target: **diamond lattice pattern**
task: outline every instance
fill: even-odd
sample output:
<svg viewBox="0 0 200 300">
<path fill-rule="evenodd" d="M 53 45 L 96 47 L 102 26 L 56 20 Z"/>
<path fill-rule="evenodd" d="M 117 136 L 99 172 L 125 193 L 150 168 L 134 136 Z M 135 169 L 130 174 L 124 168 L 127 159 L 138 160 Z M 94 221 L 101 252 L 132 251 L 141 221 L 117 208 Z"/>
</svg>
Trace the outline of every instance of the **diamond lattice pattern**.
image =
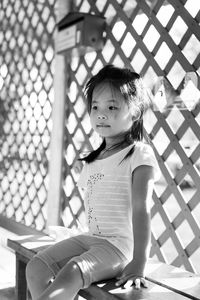
<svg viewBox="0 0 200 300">
<path fill-rule="evenodd" d="M 51 113 L 53 97 L 53 63 L 54 53 L 52 36 L 55 28 L 54 0 L 50 1 L 7 0 L 2 0 L 0 14 L 0 42 L 1 46 L 0 65 L 0 89 L 1 93 L 0 106 L 0 179 L 1 183 L 0 194 L 0 213 L 19 222 L 41 229 L 45 227 L 46 218 L 45 209 L 47 194 L 48 168 L 48 154 L 51 126 Z"/>
<path fill-rule="evenodd" d="M 199 73 L 200 51 L 200 33 L 199 28 L 200 14 L 198 1 L 180 0 L 157 1 L 101 0 L 96 1 L 82 0 L 77 1 L 76 11 L 103 15 L 107 22 L 105 46 L 102 51 L 92 52 L 73 58 L 70 64 L 71 80 L 67 97 L 67 118 L 65 130 L 65 150 L 64 157 L 65 165 L 63 195 L 63 209 L 62 218 L 65 226 L 76 226 L 80 223 L 84 226 L 84 216 L 82 198 L 76 186 L 77 175 L 74 171 L 73 166 L 80 153 L 90 150 L 98 144 L 97 138 L 91 129 L 84 101 L 83 88 L 90 76 L 94 74 L 105 64 L 111 63 L 132 68 L 143 76 L 153 102 L 153 109 L 145 115 L 145 130 L 151 137 L 157 158 L 163 175 L 155 188 L 152 205 L 152 245 L 151 256 L 178 266 L 182 266 L 188 270 L 199 272 L 198 263 L 200 256 L 200 231 L 199 227 L 200 213 L 199 195 L 200 183 L 199 171 L 200 153 L 200 136 Z"/>
</svg>

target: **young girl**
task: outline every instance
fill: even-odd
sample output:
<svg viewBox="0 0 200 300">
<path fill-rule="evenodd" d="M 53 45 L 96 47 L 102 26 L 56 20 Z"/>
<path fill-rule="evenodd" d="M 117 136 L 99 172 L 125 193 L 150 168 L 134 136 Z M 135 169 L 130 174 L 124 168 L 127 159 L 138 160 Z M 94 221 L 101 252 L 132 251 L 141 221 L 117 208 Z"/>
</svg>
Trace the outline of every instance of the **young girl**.
<svg viewBox="0 0 200 300">
<path fill-rule="evenodd" d="M 143 142 L 143 114 L 149 103 L 141 78 L 138 74 L 127 69 L 122 69 L 110 65 L 106 66 L 90 79 L 86 86 L 86 96 L 91 123 L 94 130 L 101 136 L 103 141 L 99 148 L 84 158 L 85 163 L 78 183 L 79 187 L 85 190 L 84 202 L 88 224 L 88 232 L 62 241 L 37 254 L 29 263 L 27 267 L 27 282 L 33 299 L 42 300 L 50 299 L 67 300 L 74 299 L 80 289 L 87 288 L 91 283 L 110 278 L 116 277 L 116 285 L 135 285 L 135 288 L 146 287 L 145 277 L 145 268 L 149 254 L 150 244 L 150 204 L 155 176 L 158 170 L 157 164 L 151 147 Z"/>
</svg>

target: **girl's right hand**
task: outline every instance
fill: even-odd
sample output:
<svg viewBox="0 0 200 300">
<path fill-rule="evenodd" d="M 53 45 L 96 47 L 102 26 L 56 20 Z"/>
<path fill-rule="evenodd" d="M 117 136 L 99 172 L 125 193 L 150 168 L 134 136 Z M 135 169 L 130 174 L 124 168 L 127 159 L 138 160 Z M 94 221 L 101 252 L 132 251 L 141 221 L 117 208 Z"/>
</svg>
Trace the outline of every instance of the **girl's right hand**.
<svg viewBox="0 0 200 300">
<path fill-rule="evenodd" d="M 136 289 L 140 289 L 142 287 L 146 288 L 148 287 L 146 281 L 144 277 L 139 276 L 132 274 L 129 275 L 116 278 L 119 280 L 116 282 L 116 286 L 120 286 L 122 285 L 125 287 L 123 288 L 128 288 L 132 286 L 136 287 L 134 288 Z"/>
<path fill-rule="evenodd" d="M 131 286 L 135 286 L 136 289 L 140 289 L 142 287 L 147 288 L 147 284 L 143 274 L 144 274 L 144 269 L 140 264 L 135 262 L 136 261 L 131 261 L 124 269 L 121 275 L 122 276 L 117 277 L 116 287 L 117 286 L 121 286 L 122 285 L 126 288 L 130 287 Z"/>
</svg>

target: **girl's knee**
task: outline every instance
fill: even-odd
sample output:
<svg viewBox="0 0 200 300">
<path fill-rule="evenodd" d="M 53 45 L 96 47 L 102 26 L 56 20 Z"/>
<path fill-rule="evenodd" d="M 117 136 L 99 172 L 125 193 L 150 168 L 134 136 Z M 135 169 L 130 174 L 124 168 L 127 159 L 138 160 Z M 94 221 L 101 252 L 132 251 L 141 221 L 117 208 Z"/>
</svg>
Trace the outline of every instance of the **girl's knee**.
<svg viewBox="0 0 200 300">
<path fill-rule="evenodd" d="M 38 282 L 42 283 L 42 282 L 46 283 L 50 282 L 49 281 L 53 276 L 51 272 L 45 263 L 41 260 L 36 257 L 32 258 L 27 265 L 26 270 L 26 278 L 28 283 Z"/>
<path fill-rule="evenodd" d="M 53 277 L 53 274 L 46 264 L 40 259 L 38 257 L 34 257 L 27 265 L 26 270 L 26 277 L 28 288 L 31 294 L 32 298 L 33 299 L 37 299 L 49 285 L 50 282 Z"/>
<path fill-rule="evenodd" d="M 26 277 L 28 282 L 33 280 L 35 277 L 40 276 L 40 273 L 38 271 L 40 267 L 41 261 L 39 259 L 35 258 L 34 258 L 32 259 L 28 262 L 28 263 L 26 267 Z"/>
</svg>

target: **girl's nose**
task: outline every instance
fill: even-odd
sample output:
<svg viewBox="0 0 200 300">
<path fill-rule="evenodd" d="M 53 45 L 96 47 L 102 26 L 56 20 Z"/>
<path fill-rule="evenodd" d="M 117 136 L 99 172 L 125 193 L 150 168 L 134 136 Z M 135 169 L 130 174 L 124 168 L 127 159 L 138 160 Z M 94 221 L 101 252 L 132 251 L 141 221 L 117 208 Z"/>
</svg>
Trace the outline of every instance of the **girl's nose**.
<svg viewBox="0 0 200 300">
<path fill-rule="evenodd" d="M 106 120 L 107 118 L 108 117 L 104 114 L 99 114 L 97 118 L 100 120 Z"/>
</svg>

